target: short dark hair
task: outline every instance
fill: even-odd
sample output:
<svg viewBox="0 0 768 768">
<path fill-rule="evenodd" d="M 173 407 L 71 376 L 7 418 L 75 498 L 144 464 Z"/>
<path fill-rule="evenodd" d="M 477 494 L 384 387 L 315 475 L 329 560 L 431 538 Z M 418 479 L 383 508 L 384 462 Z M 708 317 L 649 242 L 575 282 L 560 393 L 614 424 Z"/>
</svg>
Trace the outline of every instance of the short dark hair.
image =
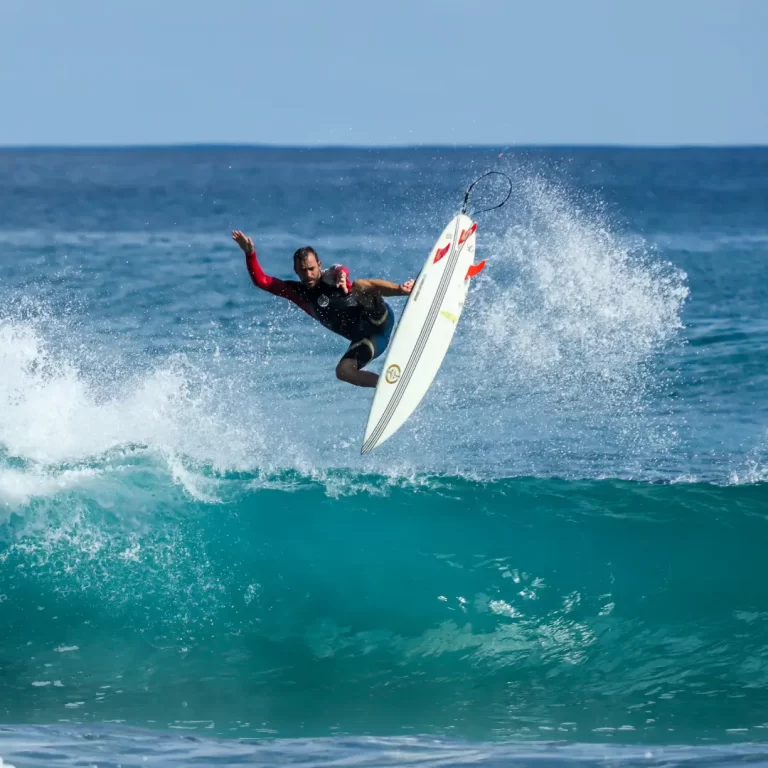
<svg viewBox="0 0 768 768">
<path fill-rule="evenodd" d="M 297 262 L 302 262 L 306 260 L 309 256 L 314 256 L 317 261 L 319 260 L 317 253 L 313 247 L 309 246 L 299 248 L 293 255 L 294 264 Z"/>
</svg>

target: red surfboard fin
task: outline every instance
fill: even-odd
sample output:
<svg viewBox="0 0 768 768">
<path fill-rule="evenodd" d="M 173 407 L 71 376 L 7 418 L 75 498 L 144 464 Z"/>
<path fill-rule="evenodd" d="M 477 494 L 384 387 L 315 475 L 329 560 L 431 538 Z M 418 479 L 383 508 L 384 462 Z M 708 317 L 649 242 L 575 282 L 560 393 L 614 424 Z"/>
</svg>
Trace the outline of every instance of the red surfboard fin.
<svg viewBox="0 0 768 768">
<path fill-rule="evenodd" d="M 465 279 L 469 279 L 479 274 L 484 268 L 486 264 L 485 260 L 478 263 L 470 265 L 466 275 Z"/>
<path fill-rule="evenodd" d="M 459 245 L 463 244 L 477 229 L 477 223 L 473 223 L 471 227 L 467 230 L 462 231 L 459 240 Z"/>
<path fill-rule="evenodd" d="M 437 250 L 436 254 L 433 260 L 433 263 L 436 263 L 444 257 L 449 251 L 451 247 L 450 243 L 443 248 L 438 250 Z"/>
</svg>

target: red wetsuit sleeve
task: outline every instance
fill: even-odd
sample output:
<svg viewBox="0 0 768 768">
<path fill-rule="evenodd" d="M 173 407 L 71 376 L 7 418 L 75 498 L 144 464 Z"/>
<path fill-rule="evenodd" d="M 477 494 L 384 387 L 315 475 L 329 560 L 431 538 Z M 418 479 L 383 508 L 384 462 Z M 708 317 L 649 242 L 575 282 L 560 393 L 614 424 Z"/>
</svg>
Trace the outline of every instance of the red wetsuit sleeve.
<svg viewBox="0 0 768 768">
<path fill-rule="evenodd" d="M 306 312 L 311 314 L 309 305 L 298 291 L 289 283 L 266 274 L 263 270 L 258 260 L 255 250 L 246 254 L 246 263 L 251 279 L 256 286 L 274 295 L 285 298 L 294 303 Z"/>
</svg>

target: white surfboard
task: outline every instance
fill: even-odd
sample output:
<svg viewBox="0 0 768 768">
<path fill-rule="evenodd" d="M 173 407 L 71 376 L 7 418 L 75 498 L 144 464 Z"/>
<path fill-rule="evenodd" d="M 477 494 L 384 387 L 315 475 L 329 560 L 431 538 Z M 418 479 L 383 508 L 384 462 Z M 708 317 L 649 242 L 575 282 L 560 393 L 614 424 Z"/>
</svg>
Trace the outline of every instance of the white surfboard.
<svg viewBox="0 0 768 768">
<path fill-rule="evenodd" d="M 474 265 L 477 226 L 467 215 L 459 214 L 446 227 L 430 253 L 417 279 L 394 335 L 375 392 L 366 427 L 362 453 L 367 453 L 380 445 L 399 429 L 422 400 L 438 371 L 451 342 L 464 305 L 471 277 L 483 269 L 484 262 Z"/>
</svg>

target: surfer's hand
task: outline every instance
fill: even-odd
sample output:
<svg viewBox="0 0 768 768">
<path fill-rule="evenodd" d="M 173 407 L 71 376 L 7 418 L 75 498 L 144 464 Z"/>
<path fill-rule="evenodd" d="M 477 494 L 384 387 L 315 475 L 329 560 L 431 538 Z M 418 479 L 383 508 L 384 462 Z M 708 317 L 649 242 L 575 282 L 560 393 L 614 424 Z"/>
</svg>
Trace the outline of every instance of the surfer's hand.
<svg viewBox="0 0 768 768">
<path fill-rule="evenodd" d="M 242 231 L 233 231 L 232 238 L 246 254 L 253 252 L 255 250 L 253 242 L 251 238 L 246 236 Z"/>
<path fill-rule="evenodd" d="M 405 283 L 400 286 L 400 290 L 403 295 L 410 295 L 414 285 L 415 281 L 412 279 L 405 282 Z"/>
<path fill-rule="evenodd" d="M 336 279 L 336 287 L 341 289 L 345 294 L 349 294 L 349 287 L 348 283 L 347 274 L 343 269 L 337 268 Z"/>
</svg>

